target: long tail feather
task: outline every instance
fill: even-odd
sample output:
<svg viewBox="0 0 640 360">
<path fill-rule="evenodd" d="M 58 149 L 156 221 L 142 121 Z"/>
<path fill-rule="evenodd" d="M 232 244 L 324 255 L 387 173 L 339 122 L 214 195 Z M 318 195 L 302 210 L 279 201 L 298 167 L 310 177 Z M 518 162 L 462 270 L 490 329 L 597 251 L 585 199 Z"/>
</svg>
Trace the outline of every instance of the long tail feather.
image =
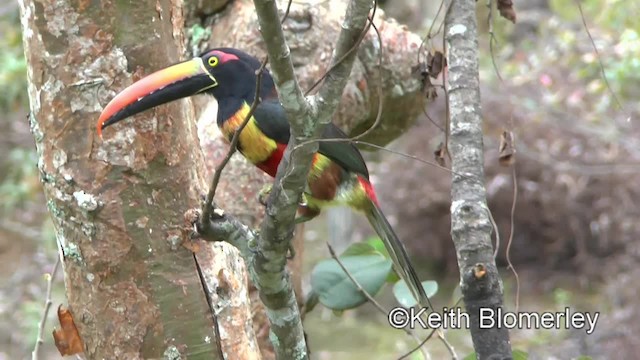
<svg viewBox="0 0 640 360">
<path fill-rule="evenodd" d="M 381 237 L 398 273 L 403 279 L 419 304 L 424 307 L 428 307 L 430 302 L 418 277 L 412 265 L 404 246 L 397 236 L 380 208 L 373 202 L 371 202 L 372 205 L 366 213 L 367 218 L 379 236 Z"/>
</svg>

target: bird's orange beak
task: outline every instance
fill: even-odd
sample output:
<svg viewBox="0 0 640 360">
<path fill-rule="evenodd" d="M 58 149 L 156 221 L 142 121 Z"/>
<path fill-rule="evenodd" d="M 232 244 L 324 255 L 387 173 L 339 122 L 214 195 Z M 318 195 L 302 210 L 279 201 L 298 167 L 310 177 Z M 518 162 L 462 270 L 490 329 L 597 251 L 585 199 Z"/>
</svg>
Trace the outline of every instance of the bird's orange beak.
<svg viewBox="0 0 640 360">
<path fill-rule="evenodd" d="M 126 88 L 114 97 L 102 111 L 97 124 L 98 135 L 102 138 L 102 130 L 107 127 L 131 116 L 162 104 L 197 94 L 218 85 L 216 80 L 206 69 L 201 58 L 197 57 L 190 60 L 173 65 L 153 73 L 145 77 Z"/>
</svg>

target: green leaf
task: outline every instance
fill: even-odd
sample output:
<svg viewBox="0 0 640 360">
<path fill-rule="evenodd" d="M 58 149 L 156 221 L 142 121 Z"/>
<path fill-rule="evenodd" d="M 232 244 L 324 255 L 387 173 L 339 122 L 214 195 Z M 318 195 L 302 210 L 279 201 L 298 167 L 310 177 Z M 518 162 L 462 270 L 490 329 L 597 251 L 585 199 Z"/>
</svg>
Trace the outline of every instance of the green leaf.
<svg viewBox="0 0 640 360">
<path fill-rule="evenodd" d="M 319 296 L 319 301 L 329 309 L 338 310 L 344 310 L 356 307 L 367 301 L 366 297 L 359 291 L 357 287 L 334 259 L 320 261 L 314 268 L 311 275 L 311 283 L 313 291 Z M 372 255 L 340 257 L 342 264 L 367 293 L 374 297 L 384 284 L 392 265 L 391 261 L 380 254 Z"/>
<path fill-rule="evenodd" d="M 373 247 L 374 249 L 382 254 L 387 258 L 389 258 L 389 255 L 383 241 L 378 237 L 371 237 L 366 240 L 366 243 Z"/>
<path fill-rule="evenodd" d="M 527 360 L 528 358 L 528 353 L 524 351 L 516 349 L 517 350 L 512 350 L 512 356 L 513 360 Z"/>
<path fill-rule="evenodd" d="M 369 255 L 383 255 L 375 249 L 371 244 L 363 242 L 356 243 L 352 243 L 340 256 L 341 257 L 358 256 Z"/>
<path fill-rule="evenodd" d="M 395 272 L 395 268 L 394 271 L 390 271 L 388 276 L 387 277 L 386 282 L 392 284 L 396 283 L 397 282 L 401 279 L 399 275 Z"/>
<path fill-rule="evenodd" d="M 366 244 L 375 250 L 376 252 L 381 254 L 387 258 L 391 258 L 390 257 L 387 250 L 382 240 L 378 237 L 371 237 L 366 240 L 365 244 Z M 400 276 L 394 271 L 390 271 L 388 276 L 386 280 L 387 283 L 393 284 L 400 280 Z"/>
<path fill-rule="evenodd" d="M 463 358 L 463 360 L 477 360 L 476 353 L 474 352 L 470 354 Z"/>
<path fill-rule="evenodd" d="M 416 305 L 417 301 L 409 289 L 404 280 L 399 280 L 393 287 L 393 293 L 397 301 L 404 307 L 408 308 Z M 438 289 L 438 285 L 436 281 L 428 281 L 430 280 L 421 282 L 427 296 L 431 297 L 436 294 Z"/>
<path fill-rule="evenodd" d="M 515 360 L 527 360 L 529 355 L 525 352 L 521 350 L 513 350 L 512 353 L 512 359 Z M 475 360 L 477 359 L 476 354 L 475 352 L 466 356 L 463 360 Z"/>
</svg>

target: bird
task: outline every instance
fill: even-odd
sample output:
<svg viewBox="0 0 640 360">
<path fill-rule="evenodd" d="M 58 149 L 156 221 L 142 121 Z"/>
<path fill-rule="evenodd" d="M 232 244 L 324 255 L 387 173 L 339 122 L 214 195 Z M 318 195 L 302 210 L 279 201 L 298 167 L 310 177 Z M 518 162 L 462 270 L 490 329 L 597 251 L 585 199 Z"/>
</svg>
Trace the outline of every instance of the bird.
<svg viewBox="0 0 640 360">
<path fill-rule="evenodd" d="M 233 48 L 217 48 L 208 50 L 189 60 L 178 63 L 157 71 L 137 81 L 119 93 L 104 107 L 97 124 L 97 133 L 101 137 L 104 129 L 138 113 L 169 102 L 199 94 L 208 94 L 218 101 L 217 124 L 224 138 L 229 142 L 248 114 L 257 94 L 260 100 L 245 128 L 240 133 L 237 148 L 247 160 L 272 177 L 276 176 L 278 167 L 289 141 L 290 127 L 285 110 L 279 101 L 273 78 L 258 59 L 241 50 Z M 429 300 L 403 244 L 396 234 L 380 207 L 366 164 L 358 148 L 349 141 L 320 142 L 318 150 L 313 157 L 297 222 L 307 221 L 318 215 L 324 207 L 336 205 L 345 205 L 364 214 L 384 244 L 396 271 L 405 282 L 418 304 L 428 308 Z M 321 139 L 348 139 L 347 135 L 333 123 L 328 123 L 322 134 Z M 256 93 L 257 73 L 262 68 L 260 88 Z"/>
</svg>

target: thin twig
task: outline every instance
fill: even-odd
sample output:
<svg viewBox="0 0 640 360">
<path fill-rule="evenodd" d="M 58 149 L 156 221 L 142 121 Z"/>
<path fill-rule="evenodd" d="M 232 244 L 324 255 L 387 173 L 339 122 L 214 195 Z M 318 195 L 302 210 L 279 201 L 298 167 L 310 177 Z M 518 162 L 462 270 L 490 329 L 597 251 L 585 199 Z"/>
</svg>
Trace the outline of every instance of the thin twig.
<svg viewBox="0 0 640 360">
<path fill-rule="evenodd" d="M 256 87 L 254 96 L 254 100 L 245 118 L 240 126 L 236 130 L 230 142 L 230 147 L 225 157 L 218 165 L 215 169 L 215 171 L 207 197 L 202 209 L 202 215 L 200 218 L 200 230 L 204 232 L 208 230 L 210 225 L 209 220 L 211 214 L 213 210 L 213 200 L 221 177 L 222 171 L 228 163 L 233 155 L 237 150 L 240 135 L 252 117 L 257 107 L 261 101 L 260 96 L 260 91 L 263 72 L 268 61 L 268 56 L 265 56 L 260 68 L 257 70 L 256 79 Z"/>
<path fill-rule="evenodd" d="M 611 94 L 619 109 L 626 111 L 624 107 L 613 90 L 610 84 L 606 75 L 605 70 L 601 57 L 591 33 L 586 22 L 586 21 L 581 4 L 579 0 L 574 0 L 579 10 L 582 22 L 586 32 L 589 38 L 596 55 L 601 72 L 602 76 L 607 88 Z"/>
<path fill-rule="evenodd" d="M 47 275 L 47 280 L 46 297 L 43 314 L 40 321 L 38 330 L 37 335 L 37 340 L 32 353 L 32 360 L 38 360 L 40 347 L 43 343 L 43 334 L 47 319 L 49 311 L 51 307 L 52 303 L 51 295 L 52 291 L 52 284 L 57 272 L 60 262 L 60 257 L 56 256 L 57 258 L 55 264 L 51 273 Z"/>
<path fill-rule="evenodd" d="M 450 121 L 450 111 L 449 96 L 448 87 L 446 86 L 447 80 L 447 68 L 445 67 L 442 72 L 443 87 L 445 98 L 445 133 L 444 150 L 449 160 L 450 165 L 452 163 L 452 159 L 449 150 Z M 442 47 L 445 52 L 445 58 L 447 53 L 446 40 L 446 36 L 442 36 Z M 453 0 L 449 4 L 445 13 L 445 20 L 448 15 L 450 10 L 453 3 Z M 444 26 L 445 21 L 441 22 Z"/>
<path fill-rule="evenodd" d="M 379 41 L 380 50 L 378 56 L 378 65 L 379 71 L 377 91 L 378 95 L 378 106 L 376 118 L 373 124 L 362 133 L 349 139 L 340 138 L 342 139 L 335 138 L 336 142 L 354 142 L 364 137 L 370 133 L 381 123 L 383 107 L 383 98 L 384 94 L 383 91 L 382 68 L 384 45 L 379 30 L 372 20 L 376 10 L 374 2 L 374 8 L 371 16 L 367 17 L 368 24 L 363 33 L 365 34 L 369 27 L 373 27 Z M 310 91 L 322 81 L 334 67 L 340 63 L 353 49 L 352 48 L 333 66 L 308 90 L 306 94 Z M 313 139 L 300 143 L 293 149 L 294 151 L 301 147 L 314 142 L 333 142 L 332 139 Z M 357 47 L 364 37 L 363 35 L 355 46 Z"/>
<path fill-rule="evenodd" d="M 396 360 L 402 360 L 407 358 L 421 347 L 429 340 L 430 340 L 437 329 L 433 328 L 427 337 L 416 347 L 412 349 L 408 352 Z M 451 308 L 456 308 L 462 300 L 461 296 L 454 304 Z"/>
<path fill-rule="evenodd" d="M 347 52 L 328 68 L 322 76 L 312 84 L 310 88 L 306 91 L 304 95 L 306 96 L 318 86 L 331 72 L 335 68 L 347 58 L 350 54 L 358 49 L 361 43 L 364 39 L 369 29 L 373 24 L 373 20 L 370 20 L 365 27 L 361 33 L 360 37 L 356 42 Z M 374 0 L 374 4 L 370 18 L 373 19 L 375 15 L 377 8 L 377 0 Z"/>
<path fill-rule="evenodd" d="M 425 43 L 427 40 L 431 41 L 431 40 L 435 35 L 436 34 L 432 34 L 433 27 L 436 22 L 436 20 L 439 16 L 441 11 L 442 11 L 445 0 L 442 0 L 428 31 L 424 38 L 422 40 L 417 53 L 417 60 L 419 65 L 421 61 L 420 56 Z M 439 31 L 435 33 L 437 34 Z"/>
<path fill-rule="evenodd" d="M 415 347 L 410 350 L 406 353 L 398 358 L 398 360 L 402 360 L 407 358 L 420 349 L 422 349 L 425 344 L 431 339 L 436 330 L 436 328 L 432 328 L 428 336 L 423 340 Z"/>
<path fill-rule="evenodd" d="M 288 18 L 290 11 L 292 3 L 293 0 L 289 0 L 287 6 L 285 10 L 285 12 L 280 22 L 282 24 L 284 24 L 285 20 Z"/>
<path fill-rule="evenodd" d="M 515 208 L 517 203 L 518 189 L 517 177 L 515 163 L 510 166 L 512 166 L 513 195 L 510 216 L 510 230 L 506 248 L 505 251 L 505 255 L 508 267 L 513 273 L 516 281 L 516 288 L 515 311 L 517 314 L 519 308 L 520 286 L 519 276 L 511 260 L 510 256 L 514 233 L 514 226 Z M 493 10 L 492 1 L 488 0 L 487 5 L 489 9 L 489 14 L 487 19 L 490 37 L 490 53 L 494 70 L 500 82 L 504 85 L 506 85 L 499 71 L 495 57 L 493 45 L 497 41 L 493 32 Z M 489 217 L 494 228 L 496 236 L 496 245 L 494 253 L 494 260 L 498 254 L 500 243 L 499 230 L 490 210 L 489 211 Z M 509 125 L 512 129 L 514 128 L 513 119 L 513 104 L 511 104 L 511 100 L 509 100 L 511 107 L 510 112 Z"/>
<path fill-rule="evenodd" d="M 383 91 L 382 68 L 384 45 L 379 30 L 373 21 L 373 17 L 369 17 L 368 20 L 370 25 L 376 33 L 379 43 L 378 66 L 378 84 L 377 88 L 378 96 L 378 106 L 376 118 L 373 124 L 366 130 L 362 133 L 352 138 L 353 141 L 360 139 L 364 137 L 373 131 L 380 123 L 382 119 L 383 103 L 383 98 L 384 94 Z"/>
<path fill-rule="evenodd" d="M 492 0 L 487 0 L 487 6 L 489 11 L 487 19 L 488 31 L 490 38 L 489 46 L 492 63 L 495 72 L 498 78 L 502 82 L 504 82 L 496 63 L 494 49 L 494 43 L 498 44 L 493 29 L 493 11 Z"/>
<path fill-rule="evenodd" d="M 488 211 L 489 218 L 491 222 L 495 234 L 496 240 L 495 248 L 493 256 L 495 260 L 497 256 L 499 251 L 500 244 L 500 240 L 499 229 L 490 209 L 487 209 Z"/>
<path fill-rule="evenodd" d="M 436 332 L 437 332 L 439 338 L 445 347 L 446 347 L 450 354 L 452 360 L 457 360 L 458 358 L 457 353 L 456 353 L 454 348 L 453 347 L 448 341 L 445 336 L 444 333 L 441 328 L 438 328 Z"/>
<path fill-rule="evenodd" d="M 362 295 L 366 297 L 368 301 L 372 303 L 380 312 L 386 316 L 389 312 L 380 305 L 359 283 L 348 270 L 341 261 L 336 254 L 333 248 L 329 242 L 326 243 L 328 249 L 331 256 L 338 264 L 347 276 L 362 294 Z M 406 329 L 407 333 L 410 332 Z"/>
<path fill-rule="evenodd" d="M 442 166 L 435 162 L 423 159 L 417 156 L 408 154 L 398 151 L 386 148 L 386 147 L 363 141 L 359 140 L 357 141 L 353 141 L 354 144 L 369 146 L 370 147 L 397 155 L 425 164 L 430 165 L 447 172 L 453 174 L 466 178 L 468 178 L 468 176 L 464 174 L 456 172 L 446 167 Z M 344 139 L 323 139 L 323 141 L 332 140 L 346 140 Z"/>
<path fill-rule="evenodd" d="M 512 166 L 513 197 L 510 215 L 510 231 L 506 249 L 506 259 L 508 266 L 512 271 L 515 277 L 516 281 L 516 287 L 515 310 L 517 314 L 519 307 L 520 289 L 520 285 L 519 276 L 513 265 L 511 261 L 510 255 L 510 251 L 513 240 L 514 232 L 514 224 L 515 210 L 517 201 L 518 193 L 516 167 L 515 162 Z"/>
<path fill-rule="evenodd" d="M 446 130 L 439 124 L 434 121 L 427 112 L 425 108 L 423 107 L 422 109 L 423 113 L 428 120 L 435 126 L 440 130 L 443 132 Z"/>
<path fill-rule="evenodd" d="M 360 293 L 380 312 L 385 316 L 385 317 L 389 315 L 389 311 L 383 308 L 382 305 L 377 302 L 359 283 L 345 266 L 336 254 L 333 248 L 329 242 L 326 243 L 331 256 L 338 264 L 350 280 L 357 288 Z M 419 339 L 417 335 L 414 331 L 407 327 L 403 327 L 403 330 L 409 335 L 415 339 L 418 344 L 423 344 L 424 342 Z M 425 348 L 419 347 L 422 351 L 426 359 L 430 358 Z"/>
<path fill-rule="evenodd" d="M 439 165 L 438 163 L 423 159 L 417 156 L 386 148 L 386 147 L 372 143 L 360 140 L 353 140 L 349 138 L 328 138 L 324 139 L 318 139 L 310 140 L 304 143 L 299 144 L 292 149 L 295 151 L 303 145 L 308 144 L 312 142 L 325 142 L 349 142 L 355 145 L 362 145 L 370 147 L 386 152 L 404 157 L 424 164 L 433 166 L 446 172 L 460 176 L 464 178 L 468 178 L 469 177 L 461 173 L 456 172 L 446 167 Z"/>
</svg>

